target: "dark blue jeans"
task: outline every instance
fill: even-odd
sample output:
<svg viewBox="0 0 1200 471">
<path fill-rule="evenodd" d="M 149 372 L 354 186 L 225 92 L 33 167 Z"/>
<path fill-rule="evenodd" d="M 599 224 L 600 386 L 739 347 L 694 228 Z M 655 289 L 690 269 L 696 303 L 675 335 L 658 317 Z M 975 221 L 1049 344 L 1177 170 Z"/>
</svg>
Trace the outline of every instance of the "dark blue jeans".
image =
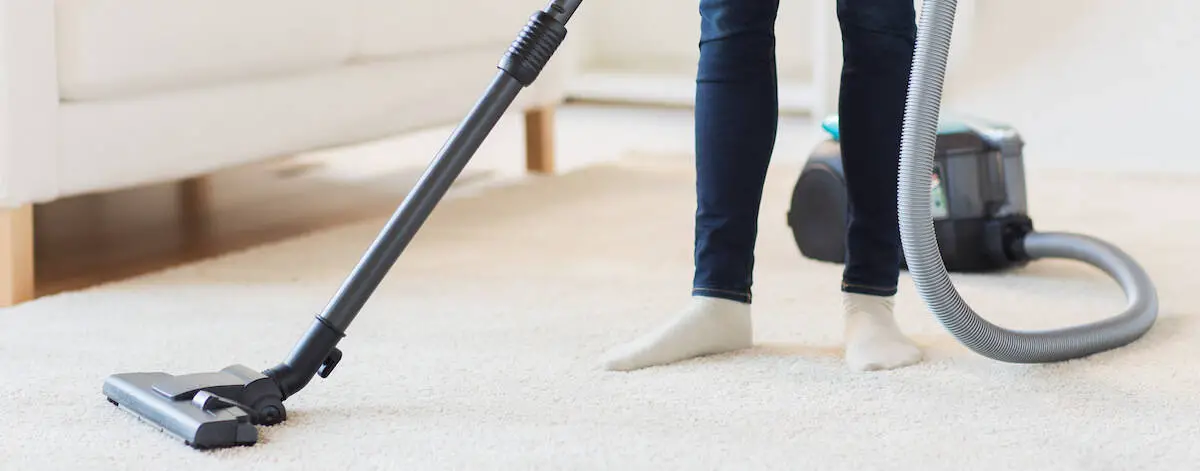
<svg viewBox="0 0 1200 471">
<path fill-rule="evenodd" d="M 774 29 L 779 0 L 700 0 L 702 19 L 695 110 L 697 197 L 693 294 L 750 302 L 759 213 L 765 177 L 774 147 L 779 115 Z M 840 288 L 846 292 L 885 296 L 896 293 L 901 256 L 897 208 L 897 181 L 902 123 L 916 35 L 914 0 L 837 0 L 837 12 L 844 46 L 838 109 L 843 163 L 851 208 L 847 230 L 847 258 Z"/>
</svg>

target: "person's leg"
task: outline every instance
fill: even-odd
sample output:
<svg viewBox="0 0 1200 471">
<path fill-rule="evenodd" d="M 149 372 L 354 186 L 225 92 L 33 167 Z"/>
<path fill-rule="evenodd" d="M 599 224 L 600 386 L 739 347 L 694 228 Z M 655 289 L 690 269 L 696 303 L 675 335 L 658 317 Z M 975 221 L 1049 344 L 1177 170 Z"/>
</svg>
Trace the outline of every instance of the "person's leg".
<svg viewBox="0 0 1200 471">
<path fill-rule="evenodd" d="M 774 29 L 779 0 L 700 0 L 701 33 L 696 96 L 695 123 L 696 166 L 695 263 L 691 305 L 648 334 L 607 353 L 604 367 L 617 370 L 629 370 L 746 348 L 753 343 L 749 309 L 758 218 L 764 182 L 777 132 L 778 108 Z"/>
<path fill-rule="evenodd" d="M 846 360 L 852 368 L 860 370 L 891 369 L 920 361 L 921 351 L 901 333 L 893 318 L 893 297 L 897 291 L 901 254 L 897 207 L 898 168 L 904 110 L 916 38 L 915 10 L 912 0 L 837 0 L 837 11 L 843 39 L 843 64 L 839 100 L 839 126 L 843 163 L 851 209 L 847 231 L 847 259 L 841 285 L 846 318 Z"/>
<path fill-rule="evenodd" d="M 750 303 L 758 219 L 765 178 L 775 144 L 779 111 L 774 26 L 779 5 L 778 0 L 701 0 L 703 16 L 700 63 L 697 78 L 695 128 L 696 165 L 695 266 L 692 294 Z"/>
</svg>

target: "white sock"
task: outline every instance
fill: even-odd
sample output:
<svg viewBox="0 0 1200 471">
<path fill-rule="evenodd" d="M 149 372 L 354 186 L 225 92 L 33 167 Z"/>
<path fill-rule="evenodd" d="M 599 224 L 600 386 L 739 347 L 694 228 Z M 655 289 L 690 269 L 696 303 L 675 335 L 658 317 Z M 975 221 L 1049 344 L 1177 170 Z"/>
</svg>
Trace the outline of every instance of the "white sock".
<svg viewBox="0 0 1200 471">
<path fill-rule="evenodd" d="M 887 370 L 915 364 L 922 359 L 922 351 L 902 333 L 894 319 L 893 311 L 894 301 L 893 297 L 874 296 L 852 293 L 843 293 L 843 304 L 845 315 L 846 362 L 850 368 L 860 371 Z"/>
<path fill-rule="evenodd" d="M 714 297 L 693 296 L 691 305 L 654 330 L 628 343 L 616 347 L 607 352 L 602 359 L 603 368 L 610 370 L 626 371 L 676 362 L 697 357 L 728 352 L 747 348 L 752 345 L 752 324 L 749 304 Z"/>
</svg>

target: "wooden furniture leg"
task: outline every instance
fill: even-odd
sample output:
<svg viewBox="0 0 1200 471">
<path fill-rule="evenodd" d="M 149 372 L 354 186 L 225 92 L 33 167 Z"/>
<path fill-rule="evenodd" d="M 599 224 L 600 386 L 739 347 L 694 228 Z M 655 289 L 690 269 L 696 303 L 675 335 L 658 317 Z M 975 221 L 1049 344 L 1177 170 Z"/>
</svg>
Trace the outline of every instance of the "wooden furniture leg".
<svg viewBox="0 0 1200 471">
<path fill-rule="evenodd" d="M 179 188 L 179 209 L 181 228 L 183 232 L 183 239 L 188 247 L 194 248 L 201 245 L 208 240 L 211 213 L 212 185 L 209 178 L 202 176 L 187 179 L 182 181 Z"/>
<path fill-rule="evenodd" d="M 27 205 L 17 208 L 0 208 L 0 308 L 8 307 L 34 299 L 34 275 L 33 205 Z"/>
<path fill-rule="evenodd" d="M 526 166 L 527 170 L 534 173 L 551 174 L 555 172 L 554 159 L 555 146 L 554 137 L 555 107 L 534 108 L 525 112 L 526 158 Z"/>
</svg>

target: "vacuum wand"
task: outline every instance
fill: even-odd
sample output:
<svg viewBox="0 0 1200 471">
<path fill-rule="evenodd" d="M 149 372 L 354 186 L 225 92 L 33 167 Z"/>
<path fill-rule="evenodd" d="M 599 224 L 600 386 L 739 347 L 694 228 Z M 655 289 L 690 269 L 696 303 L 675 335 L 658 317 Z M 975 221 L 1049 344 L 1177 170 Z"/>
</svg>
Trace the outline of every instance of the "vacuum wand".
<svg viewBox="0 0 1200 471">
<path fill-rule="evenodd" d="M 338 332 L 344 333 L 373 292 L 461 172 L 523 86 L 507 71 L 500 71 L 494 78 L 486 93 L 452 135 L 435 160 L 420 178 L 412 191 L 395 212 L 348 278 L 320 316 L 329 327 Z"/>
<path fill-rule="evenodd" d="M 237 364 L 217 372 L 175 376 L 164 373 L 129 373 L 113 375 L 106 379 L 103 391 L 109 401 L 177 437 L 196 449 L 254 444 L 258 437 L 253 425 L 274 425 L 287 419 L 282 402 L 302 389 L 316 375 L 327 377 L 343 356 L 336 344 L 409 243 L 523 88 L 532 85 L 566 37 L 566 25 L 583 0 L 553 0 L 543 9 L 533 14 L 497 64 L 498 71 L 486 90 L 450 137 L 322 312 L 317 317 L 283 362 L 261 373 Z"/>
<path fill-rule="evenodd" d="M 522 88 L 522 84 L 505 70 L 496 75 L 486 93 L 477 103 L 418 181 L 415 187 L 395 212 L 335 295 L 294 348 L 285 362 L 265 373 L 278 381 L 285 398 L 302 389 L 315 374 L 327 377 L 341 357 L 341 352 L 335 346 L 364 305 L 427 218 Z"/>
<path fill-rule="evenodd" d="M 582 0 L 555 0 L 544 9 L 532 15 L 497 65 L 499 69 L 486 91 L 456 128 L 438 154 L 360 260 L 350 275 L 293 350 L 285 362 L 264 373 L 276 379 L 285 398 L 302 389 L 315 374 L 326 378 L 342 356 L 335 346 L 385 276 L 522 89 L 534 82 L 566 36 L 565 22 L 573 15 Z"/>
<path fill-rule="evenodd" d="M 437 156 L 399 207 L 320 317 L 333 330 L 343 334 L 357 314 L 438 203 L 523 88 L 532 84 L 566 36 L 565 25 L 582 0 L 556 0 L 532 17 L 502 59 L 497 73 L 485 93 L 455 130 Z"/>
<path fill-rule="evenodd" d="M 381 281 L 492 130 L 522 89 L 532 84 L 566 36 L 565 25 L 583 0 L 555 0 L 543 10 L 532 16 L 502 59 L 497 73 L 484 94 L 452 134 L 437 156 L 399 207 L 318 319 L 338 334 L 343 334 Z"/>
</svg>

